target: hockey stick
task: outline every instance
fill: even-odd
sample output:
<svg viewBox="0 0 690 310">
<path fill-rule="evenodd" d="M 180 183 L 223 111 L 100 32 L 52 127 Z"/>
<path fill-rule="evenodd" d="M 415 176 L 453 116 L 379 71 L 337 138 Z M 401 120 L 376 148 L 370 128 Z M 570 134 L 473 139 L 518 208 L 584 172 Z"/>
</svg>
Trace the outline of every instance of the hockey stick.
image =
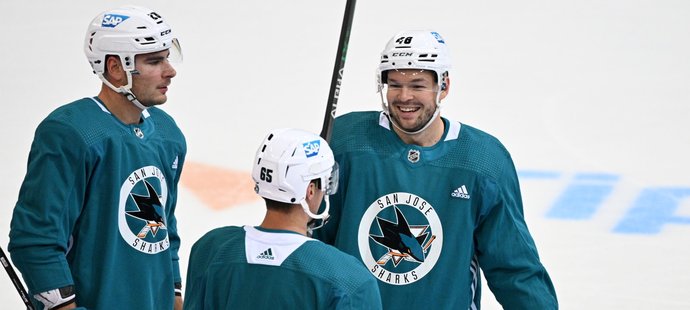
<svg viewBox="0 0 690 310">
<path fill-rule="evenodd" d="M 5 254 L 4 250 L 0 246 L 0 261 L 8 274 L 17 291 L 22 299 L 28 310 L 35 310 L 24 287 L 17 275 L 14 269 L 9 260 Z"/>
<path fill-rule="evenodd" d="M 336 58 L 332 76 L 330 89 L 324 119 L 322 130 L 320 135 L 325 141 L 330 141 L 333 122 L 336 114 L 337 105 L 343 74 L 349 39 L 353 19 L 356 0 L 347 0 L 340 36 Z"/>
</svg>

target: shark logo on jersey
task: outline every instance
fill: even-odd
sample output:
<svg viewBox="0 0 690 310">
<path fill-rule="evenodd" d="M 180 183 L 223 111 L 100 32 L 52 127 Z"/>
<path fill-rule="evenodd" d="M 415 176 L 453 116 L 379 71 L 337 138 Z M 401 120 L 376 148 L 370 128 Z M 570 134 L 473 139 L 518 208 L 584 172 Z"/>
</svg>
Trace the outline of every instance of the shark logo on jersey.
<svg viewBox="0 0 690 310">
<path fill-rule="evenodd" d="M 145 222 L 145 225 L 136 236 L 140 238 L 145 238 L 150 231 L 155 237 L 159 229 L 166 229 L 162 214 L 162 207 L 158 196 L 155 190 L 149 182 L 143 181 L 147 189 L 147 195 L 140 195 L 132 193 L 130 194 L 139 210 L 133 211 L 125 211 L 126 214 Z"/>
<path fill-rule="evenodd" d="M 118 220 L 119 232 L 124 241 L 132 248 L 140 252 L 148 254 L 156 254 L 167 250 L 170 245 L 165 214 L 165 210 L 168 193 L 166 179 L 161 170 L 155 166 L 146 166 L 133 171 L 125 180 L 120 189 L 120 196 Z"/>
<path fill-rule="evenodd" d="M 394 206 L 396 214 L 396 223 L 377 217 L 378 226 L 383 235 L 382 236 L 370 235 L 372 239 L 384 247 L 388 248 L 388 252 L 376 262 L 380 265 L 385 265 L 389 260 L 393 259 L 393 264 L 396 268 L 400 262 L 404 260 L 420 263 L 424 261 L 427 250 L 435 238 L 433 235 L 426 243 L 428 235 L 428 225 L 414 226 L 410 226 L 402 213 L 398 207 Z"/>
<path fill-rule="evenodd" d="M 443 244 L 443 233 L 440 220 L 432 205 L 422 198 L 414 194 L 402 192 L 396 192 L 379 197 L 370 205 L 360 221 L 358 233 L 358 243 L 360 255 L 368 270 L 380 281 L 394 285 L 405 285 L 413 283 L 422 278 L 432 270 L 440 256 Z"/>
</svg>

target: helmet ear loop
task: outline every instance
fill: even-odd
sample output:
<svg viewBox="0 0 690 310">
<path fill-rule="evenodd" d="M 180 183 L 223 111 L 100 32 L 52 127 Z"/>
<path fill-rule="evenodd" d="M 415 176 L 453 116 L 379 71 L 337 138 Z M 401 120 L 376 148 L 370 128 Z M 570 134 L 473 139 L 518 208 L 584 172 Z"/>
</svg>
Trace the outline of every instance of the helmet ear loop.
<svg viewBox="0 0 690 310">
<path fill-rule="evenodd" d="M 381 98 L 381 106 L 384 113 L 388 116 L 390 116 L 389 106 L 387 102 L 387 100 L 384 93 L 384 85 L 383 83 L 379 83 L 378 90 L 379 93 Z"/>
<path fill-rule="evenodd" d="M 122 68 L 126 74 L 127 84 L 120 87 L 114 86 L 111 82 L 107 80 L 102 72 L 97 73 L 97 75 L 102 82 L 114 91 L 123 95 L 138 108 L 141 110 L 145 110 L 149 107 L 144 106 L 137 98 L 135 94 L 131 91 L 133 84 L 133 75 L 141 74 L 133 67 L 129 69 L 123 65 Z M 120 57 L 121 65 L 123 60 L 121 57 Z"/>
<path fill-rule="evenodd" d="M 313 214 L 310 210 L 305 200 L 301 200 L 301 204 L 304 211 L 312 220 L 309 221 L 307 228 L 307 236 L 312 237 L 313 231 L 322 227 L 327 223 L 330 217 L 329 210 L 329 199 L 327 194 L 324 197 L 325 205 L 325 210 L 318 215 Z"/>
<path fill-rule="evenodd" d="M 97 75 L 101 80 L 105 84 L 114 91 L 123 95 L 138 108 L 141 110 L 145 110 L 149 107 L 144 106 L 137 98 L 135 94 L 131 91 L 133 81 L 132 74 L 139 74 L 139 72 L 135 70 L 131 71 L 125 71 L 127 79 L 127 84 L 120 87 L 116 87 L 109 81 L 105 77 L 102 73 L 97 73 Z"/>
<path fill-rule="evenodd" d="M 436 109 L 434 119 L 436 115 L 440 113 L 441 107 L 441 97 L 442 93 L 448 89 L 448 85 L 447 80 L 448 75 L 447 72 L 446 73 L 439 75 L 439 78 L 442 82 L 440 84 L 439 90 L 436 95 Z"/>
<path fill-rule="evenodd" d="M 325 195 L 324 198 L 325 203 L 325 207 L 324 211 L 318 214 L 315 214 L 311 212 L 309 206 L 306 201 L 307 200 L 302 200 L 300 203 L 302 207 L 304 212 L 311 218 L 313 219 L 317 219 L 326 220 L 329 216 L 329 206 L 330 208 L 329 202 L 328 195 Z"/>
<path fill-rule="evenodd" d="M 145 110 L 149 107 L 144 106 L 137 98 L 135 94 L 132 91 L 133 80 L 132 75 L 135 74 L 139 74 L 138 70 L 133 69 L 126 71 L 126 73 L 128 82 L 127 85 L 121 87 L 120 90 L 121 89 L 120 93 L 126 96 L 128 100 L 134 104 L 135 106 L 141 110 Z"/>
</svg>

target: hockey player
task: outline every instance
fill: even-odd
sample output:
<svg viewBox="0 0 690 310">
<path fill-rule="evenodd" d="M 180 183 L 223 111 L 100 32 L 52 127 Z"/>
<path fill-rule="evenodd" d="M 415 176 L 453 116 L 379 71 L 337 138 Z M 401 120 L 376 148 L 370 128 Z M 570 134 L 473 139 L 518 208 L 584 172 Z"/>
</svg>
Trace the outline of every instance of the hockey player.
<svg viewBox="0 0 690 310">
<path fill-rule="evenodd" d="M 509 153 L 497 139 L 475 128 L 440 116 L 441 102 L 452 89 L 449 76 L 450 60 L 445 41 L 436 31 L 404 31 L 395 35 L 387 44 L 382 53 L 377 76 L 383 112 L 354 112 L 338 117 L 334 123 L 331 145 L 340 168 L 341 189 L 331 200 L 332 220 L 314 236 L 361 259 L 370 273 L 378 279 L 384 309 L 476 309 L 480 307 L 480 269 L 484 272 L 490 288 L 505 309 L 557 309 L 557 301 L 555 291 L 549 276 L 539 259 L 535 245 L 524 220 L 521 196 L 515 169 Z"/>
<path fill-rule="evenodd" d="M 39 124 L 30 151 L 26 176 L 21 187 L 11 223 L 9 250 L 28 287 L 36 309 L 69 309 L 74 307 L 93 309 L 182 309 L 181 280 L 178 262 L 179 239 L 176 227 L 175 211 L 179 180 L 186 154 L 186 143 L 183 134 L 170 116 L 154 106 L 166 103 L 168 87 L 176 73 L 168 59 L 171 54 L 181 55 L 178 44 L 170 27 L 159 14 L 149 9 L 129 6 L 103 12 L 95 17 L 88 27 L 84 49 L 93 71 L 103 81 L 99 96 L 80 99 L 56 109 Z"/>
<path fill-rule="evenodd" d="M 314 134 L 295 129 L 277 129 L 268 134 L 257 150 L 252 173 L 256 192 L 264 198 L 267 210 L 260 226 L 231 226 L 214 229 L 197 241 L 192 249 L 188 266 L 184 309 L 381 309 L 381 302 L 376 280 L 368 273 L 357 259 L 308 236 L 311 230 L 319 228 L 328 217 L 328 196 L 337 190 L 337 171 L 332 152 L 325 140 Z M 326 208 L 323 212 L 317 213 L 324 196 Z"/>
</svg>

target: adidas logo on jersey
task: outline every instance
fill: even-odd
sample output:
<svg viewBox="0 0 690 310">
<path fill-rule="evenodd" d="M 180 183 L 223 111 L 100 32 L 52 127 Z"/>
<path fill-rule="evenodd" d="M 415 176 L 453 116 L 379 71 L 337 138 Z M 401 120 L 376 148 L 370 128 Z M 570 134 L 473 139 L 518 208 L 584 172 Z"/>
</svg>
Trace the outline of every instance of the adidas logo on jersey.
<svg viewBox="0 0 690 310">
<path fill-rule="evenodd" d="M 171 168 L 173 169 L 177 169 L 178 167 L 178 156 L 176 156 L 172 164 Z"/>
<path fill-rule="evenodd" d="M 462 186 L 454 190 L 451 194 L 452 197 L 467 199 L 470 199 L 470 196 L 467 190 L 465 185 L 462 185 Z"/>
<path fill-rule="evenodd" d="M 268 248 L 268 249 L 259 254 L 256 258 L 259 259 L 274 260 L 275 258 L 272 253 L 272 249 L 270 248 Z"/>
</svg>

